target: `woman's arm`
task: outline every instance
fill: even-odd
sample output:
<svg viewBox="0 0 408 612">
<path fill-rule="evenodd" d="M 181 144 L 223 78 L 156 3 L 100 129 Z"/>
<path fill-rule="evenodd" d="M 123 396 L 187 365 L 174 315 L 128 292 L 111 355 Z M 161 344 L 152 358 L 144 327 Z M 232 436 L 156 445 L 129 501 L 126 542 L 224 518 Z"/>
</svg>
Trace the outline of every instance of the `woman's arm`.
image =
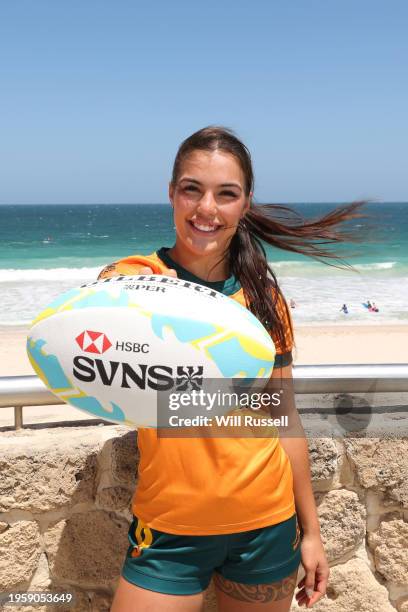
<svg viewBox="0 0 408 612">
<path fill-rule="evenodd" d="M 293 387 L 292 364 L 274 370 L 271 382 L 274 388 L 282 381 L 282 387 L 283 391 L 281 405 L 282 412 L 288 416 L 288 427 L 280 428 L 280 442 L 291 462 L 294 481 L 293 485 L 297 515 L 301 526 L 304 533 L 320 534 L 320 530 L 316 505 L 313 495 L 308 447 L 305 432 L 296 408 Z"/>
<path fill-rule="evenodd" d="M 290 460 L 293 476 L 293 486 L 296 511 L 302 531 L 301 545 L 302 563 L 305 571 L 305 575 L 298 585 L 301 590 L 295 595 L 299 605 L 312 606 L 325 594 L 329 575 L 329 567 L 321 539 L 319 522 L 316 505 L 312 489 L 310 465 L 307 440 L 295 403 L 295 397 L 293 387 L 292 365 L 275 369 L 267 386 L 267 391 L 271 393 L 283 390 L 281 402 L 278 416 L 287 415 L 288 419 L 288 427 L 279 428 L 280 443 Z"/>
</svg>

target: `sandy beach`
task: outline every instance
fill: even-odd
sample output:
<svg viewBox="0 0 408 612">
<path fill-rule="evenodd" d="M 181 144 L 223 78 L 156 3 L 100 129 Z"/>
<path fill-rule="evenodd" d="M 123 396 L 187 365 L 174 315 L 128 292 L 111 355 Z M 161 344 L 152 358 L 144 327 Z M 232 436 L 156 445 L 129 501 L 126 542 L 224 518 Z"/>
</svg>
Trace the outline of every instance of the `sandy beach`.
<svg viewBox="0 0 408 612">
<path fill-rule="evenodd" d="M 296 326 L 295 331 L 295 345 L 294 353 L 294 365 L 339 363 L 343 364 L 382 363 L 408 363 L 408 325 L 328 325 L 326 326 Z M 12 376 L 33 374 L 25 349 L 27 327 L 0 326 L 0 376 Z"/>
<path fill-rule="evenodd" d="M 353 364 L 408 363 L 408 325 L 343 325 L 326 326 L 299 326 L 295 328 L 296 346 L 294 350 L 294 365 L 319 364 Z M 14 327 L 0 326 L 0 376 L 34 375 L 26 353 L 25 346 L 27 327 Z M 81 420 L 93 418 L 85 413 L 66 405 L 56 406 L 28 407 L 24 409 L 24 423 L 49 422 L 63 420 Z M 0 408 L 0 427 L 11 425 L 13 421 L 13 409 Z"/>
</svg>

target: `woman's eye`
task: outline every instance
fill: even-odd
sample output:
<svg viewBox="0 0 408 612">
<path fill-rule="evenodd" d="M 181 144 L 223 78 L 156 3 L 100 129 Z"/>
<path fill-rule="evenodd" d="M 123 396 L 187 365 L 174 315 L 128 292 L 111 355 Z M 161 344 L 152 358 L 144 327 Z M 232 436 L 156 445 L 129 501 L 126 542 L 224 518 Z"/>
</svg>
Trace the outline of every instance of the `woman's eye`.
<svg viewBox="0 0 408 612">
<path fill-rule="evenodd" d="M 183 188 L 185 192 L 198 192 L 199 190 L 197 186 L 192 185 L 188 185 Z M 220 194 L 221 196 L 232 197 L 237 197 L 237 193 L 227 190 L 223 190 Z"/>
</svg>

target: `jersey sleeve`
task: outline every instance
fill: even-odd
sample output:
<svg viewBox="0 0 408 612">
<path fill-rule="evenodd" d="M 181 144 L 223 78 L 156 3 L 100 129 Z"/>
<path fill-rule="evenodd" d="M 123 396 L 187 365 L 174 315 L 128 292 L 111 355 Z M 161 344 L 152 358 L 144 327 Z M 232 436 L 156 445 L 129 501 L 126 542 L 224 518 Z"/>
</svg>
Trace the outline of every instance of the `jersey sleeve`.
<svg viewBox="0 0 408 612">
<path fill-rule="evenodd" d="M 109 264 L 102 269 L 98 276 L 98 281 L 115 275 L 126 275 L 139 274 L 141 269 L 146 266 L 152 269 L 153 274 L 160 274 L 166 271 L 167 267 L 161 262 L 155 254 L 147 256 L 139 255 L 133 255 Z"/>
<path fill-rule="evenodd" d="M 277 313 L 284 326 L 284 343 L 281 343 L 274 330 L 271 330 L 270 334 L 275 345 L 276 351 L 275 364 L 275 368 L 278 368 L 286 366 L 292 363 L 293 359 L 292 354 L 294 343 L 292 319 L 284 296 L 279 291 L 276 306 Z"/>
</svg>

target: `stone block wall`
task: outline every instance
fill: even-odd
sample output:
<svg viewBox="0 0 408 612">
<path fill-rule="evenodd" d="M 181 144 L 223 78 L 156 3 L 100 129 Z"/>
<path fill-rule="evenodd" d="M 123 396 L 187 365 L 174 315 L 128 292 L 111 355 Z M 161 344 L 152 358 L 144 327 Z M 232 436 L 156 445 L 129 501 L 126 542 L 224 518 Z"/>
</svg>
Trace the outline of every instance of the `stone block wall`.
<svg viewBox="0 0 408 612">
<path fill-rule="evenodd" d="M 0 606 L 4 612 L 48 612 L 52 610 L 78 612 L 108 612 L 127 546 L 127 530 L 131 519 L 130 502 L 136 484 L 137 462 L 136 432 L 117 425 L 74 426 L 0 433 L 0 592 L 25 590 L 42 591 L 70 589 L 76 596 L 76 604 L 69 608 L 62 606 Z M 331 574 L 326 597 L 312 608 L 317 612 L 369 612 L 408 611 L 408 439 L 357 438 L 333 439 L 323 437 L 309 440 L 313 483 L 325 547 L 331 567 Z M 207 596 L 206 611 L 217 610 L 211 586 Z M 294 601 L 291 612 L 300 609 Z"/>
</svg>

